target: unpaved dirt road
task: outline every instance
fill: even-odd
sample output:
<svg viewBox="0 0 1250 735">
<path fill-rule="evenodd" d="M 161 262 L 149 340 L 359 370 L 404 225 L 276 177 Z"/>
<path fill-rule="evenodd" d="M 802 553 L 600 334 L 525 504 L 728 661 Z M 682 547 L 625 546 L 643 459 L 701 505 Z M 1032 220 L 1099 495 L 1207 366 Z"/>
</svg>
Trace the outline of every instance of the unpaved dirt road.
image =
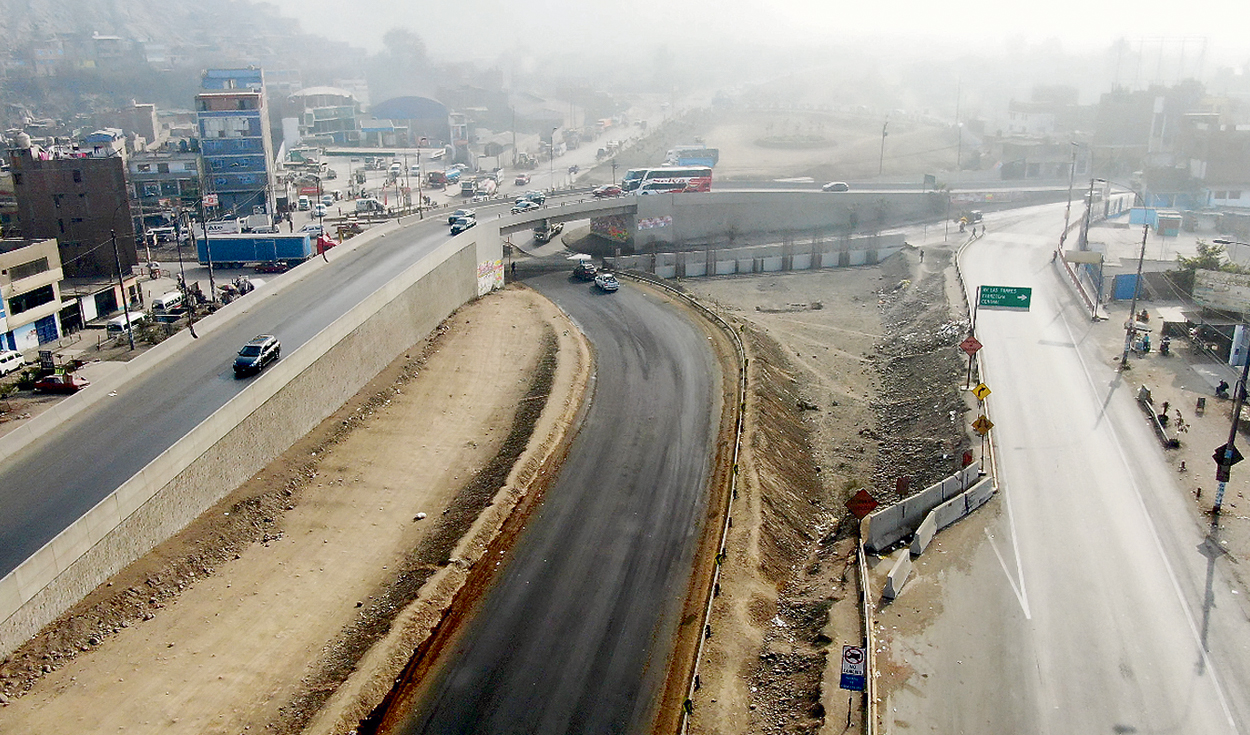
<svg viewBox="0 0 1250 735">
<path fill-rule="evenodd" d="M 461 308 L 425 345 L 416 345 L 338 413 L 180 535 L 102 587 L 0 667 L 0 682 L 7 704 L 0 712 L 0 732 L 234 733 L 251 731 L 346 730 L 379 699 L 501 521 L 562 443 L 590 373 L 590 355 L 578 332 L 550 303 L 525 289 L 508 289 Z M 497 497 L 474 498 L 475 481 L 518 437 L 517 419 L 527 402 L 548 408 L 521 431 L 534 434 Z M 421 599 L 388 635 L 389 625 L 422 582 L 427 582 Z M 349 679 L 365 649 L 378 641 L 360 675 Z"/>
</svg>

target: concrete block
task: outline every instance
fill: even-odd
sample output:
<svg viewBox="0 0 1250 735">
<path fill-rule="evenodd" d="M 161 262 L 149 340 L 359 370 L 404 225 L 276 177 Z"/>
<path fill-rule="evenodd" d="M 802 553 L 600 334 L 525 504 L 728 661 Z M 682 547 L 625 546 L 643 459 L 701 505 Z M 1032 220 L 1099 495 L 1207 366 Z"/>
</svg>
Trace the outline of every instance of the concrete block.
<svg viewBox="0 0 1250 735">
<path fill-rule="evenodd" d="M 896 599 L 906 582 L 912 570 L 912 561 L 910 552 L 902 552 L 888 574 L 882 597 L 889 600 Z"/>
<path fill-rule="evenodd" d="M 22 607 L 25 601 L 22 596 L 15 576 L 11 574 L 0 580 L 0 619 L 6 619 Z"/>
<path fill-rule="evenodd" d="M 670 266 L 659 266 L 658 264 L 655 270 L 655 275 L 660 278 L 671 279 L 676 277 L 676 266 L 668 265 Z"/>
<path fill-rule="evenodd" d="M 930 512 L 922 522 L 916 532 L 911 545 L 910 553 L 915 556 L 921 556 L 937 532 L 936 518 L 933 512 Z"/>
<path fill-rule="evenodd" d="M 797 254 L 793 256 L 792 263 L 792 268 L 795 270 L 807 270 L 812 268 L 814 257 L 810 254 Z"/>
<path fill-rule="evenodd" d="M 767 272 L 778 272 L 782 271 L 783 257 L 766 257 L 762 259 L 762 271 Z"/>
</svg>

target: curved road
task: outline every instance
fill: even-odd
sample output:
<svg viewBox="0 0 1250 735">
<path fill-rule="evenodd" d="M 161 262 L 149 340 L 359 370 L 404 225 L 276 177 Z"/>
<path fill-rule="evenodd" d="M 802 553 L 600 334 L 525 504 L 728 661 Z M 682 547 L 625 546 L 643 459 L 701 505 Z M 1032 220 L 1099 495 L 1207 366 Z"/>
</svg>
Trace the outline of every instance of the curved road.
<svg viewBox="0 0 1250 735">
<path fill-rule="evenodd" d="M 976 326 L 991 397 L 1002 497 L 998 514 L 967 519 L 956 536 L 975 539 L 963 569 L 948 569 L 941 575 L 941 612 L 922 633 L 900 636 L 894 655 L 917 672 L 882 708 L 898 733 L 918 727 L 938 733 L 1196 733 L 1228 735 L 1250 731 L 1250 622 L 1247 605 L 1207 529 L 1195 525 L 1186 497 L 1135 402 L 1133 379 L 1113 370 L 1094 330 L 1123 330 L 1111 321 L 1094 325 L 1061 280 L 1050 256 L 1063 223 L 1062 205 L 998 217 L 989 235 L 970 246 L 961 259 L 969 288 L 984 285 L 1032 286 L 1032 309 L 1026 313 L 981 310 Z"/>
<path fill-rule="evenodd" d="M 273 333 L 282 341 L 284 352 L 291 353 L 347 311 L 448 239 L 445 212 L 356 249 L 337 253 L 329 265 L 303 275 L 299 267 L 230 307 L 243 311 L 158 366 L 124 386 L 115 397 L 105 398 L 0 463 L 0 576 L 4 576 L 251 383 L 232 377 L 233 356 L 243 343 L 258 333 Z M 504 203 L 491 211 L 506 211 Z"/>
<path fill-rule="evenodd" d="M 408 733 L 635 733 L 646 724 L 662 681 L 704 511 L 719 408 L 719 372 L 703 332 L 657 298 L 626 283 L 613 295 L 553 273 L 528 282 L 562 307 L 588 335 L 596 352 L 596 383 L 592 402 L 561 475 L 514 550 L 507 568 L 435 674 L 425 702 L 398 731 Z"/>
</svg>

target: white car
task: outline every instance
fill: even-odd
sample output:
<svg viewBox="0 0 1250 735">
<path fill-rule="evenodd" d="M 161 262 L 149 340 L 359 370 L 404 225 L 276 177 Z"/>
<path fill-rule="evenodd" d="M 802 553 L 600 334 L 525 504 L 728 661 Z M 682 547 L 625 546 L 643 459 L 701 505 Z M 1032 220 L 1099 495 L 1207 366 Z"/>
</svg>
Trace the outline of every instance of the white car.
<svg viewBox="0 0 1250 735">
<path fill-rule="evenodd" d="M 605 292 L 613 292 L 619 289 L 619 282 L 613 273 L 602 272 L 595 276 L 594 283 L 596 287 Z"/>
<path fill-rule="evenodd" d="M 835 182 L 828 182 L 822 186 L 822 190 L 826 192 L 845 192 L 849 191 L 849 185 L 845 182 L 833 181 Z"/>
<path fill-rule="evenodd" d="M 301 227 L 300 232 L 302 233 L 306 233 L 312 237 L 320 237 L 323 233 L 323 225 L 315 223 L 310 223 Z"/>
<path fill-rule="evenodd" d="M 512 214 L 515 214 L 527 212 L 541 208 L 541 205 L 533 201 L 527 200 L 518 200 L 510 210 Z"/>
</svg>

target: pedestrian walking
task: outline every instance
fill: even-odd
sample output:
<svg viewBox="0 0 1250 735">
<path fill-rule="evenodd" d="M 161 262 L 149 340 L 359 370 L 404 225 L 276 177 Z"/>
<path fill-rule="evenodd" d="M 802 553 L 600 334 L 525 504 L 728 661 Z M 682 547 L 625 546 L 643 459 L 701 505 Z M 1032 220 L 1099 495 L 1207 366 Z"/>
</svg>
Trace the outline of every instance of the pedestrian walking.
<svg viewBox="0 0 1250 735">
<path fill-rule="evenodd" d="M 924 253 L 923 249 L 919 249 L 919 262 L 923 263 L 924 259 Z"/>
</svg>

